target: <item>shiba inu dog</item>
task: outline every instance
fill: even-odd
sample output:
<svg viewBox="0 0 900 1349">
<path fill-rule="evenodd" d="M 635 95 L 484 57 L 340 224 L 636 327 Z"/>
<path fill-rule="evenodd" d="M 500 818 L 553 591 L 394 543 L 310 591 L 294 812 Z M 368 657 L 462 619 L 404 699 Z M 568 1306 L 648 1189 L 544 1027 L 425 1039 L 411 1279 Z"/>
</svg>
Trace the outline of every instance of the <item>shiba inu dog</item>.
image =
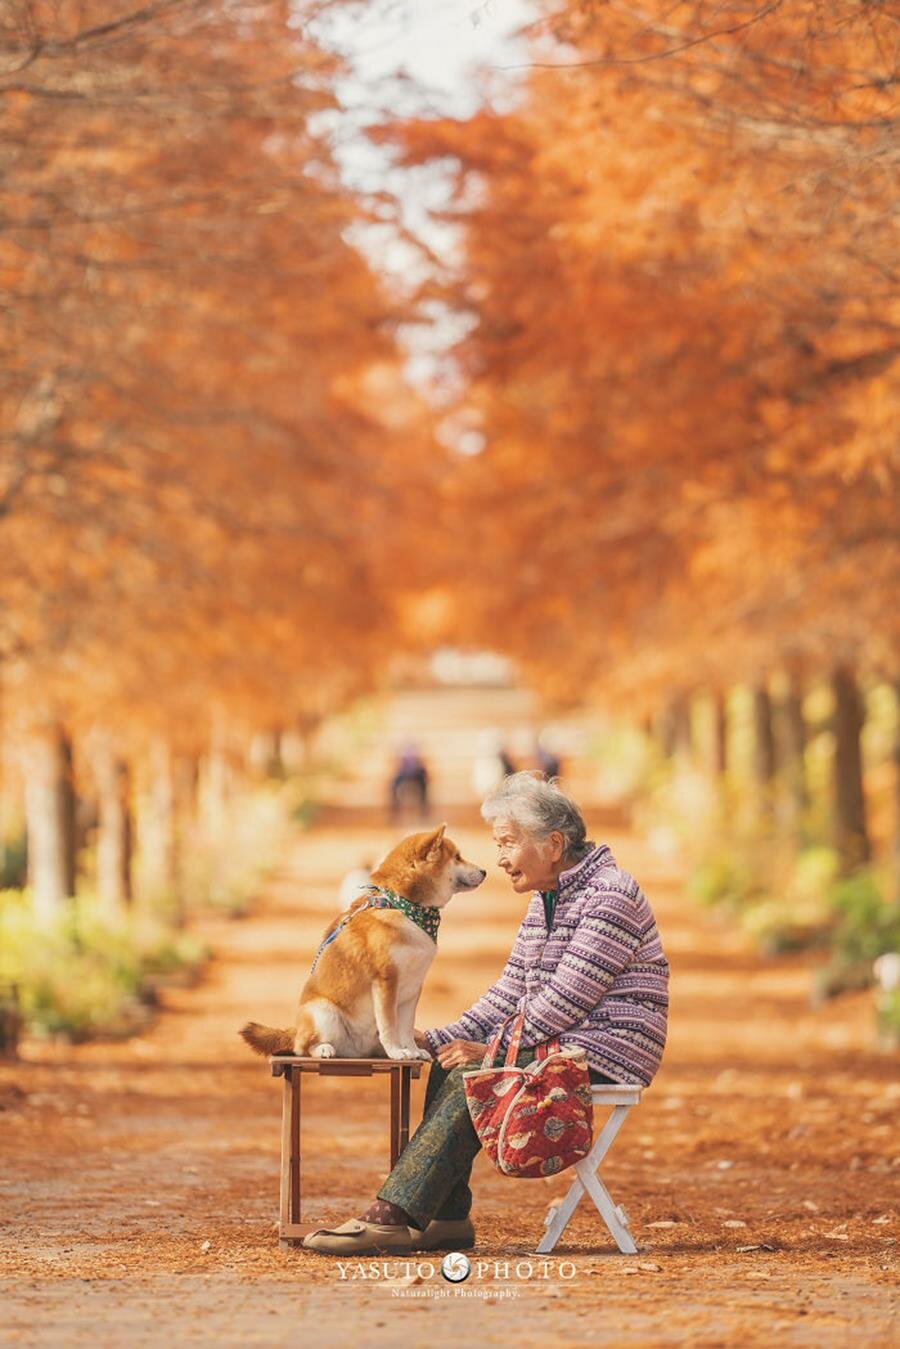
<svg viewBox="0 0 900 1349">
<path fill-rule="evenodd" d="M 354 1058 L 431 1059 L 429 1052 L 414 1045 L 415 1012 L 424 979 L 436 951 L 436 942 L 427 931 L 398 907 L 372 907 L 372 896 L 364 894 L 330 924 L 315 963 L 301 992 L 295 1028 L 280 1030 L 250 1022 L 239 1032 L 251 1048 L 260 1054 L 291 1053 L 301 1056 Z M 407 836 L 372 872 L 373 896 L 392 895 L 424 910 L 442 910 L 453 894 L 478 888 L 487 872 L 464 859 L 441 825 L 437 830 Z M 430 916 L 423 912 L 423 922 L 428 926 Z"/>
</svg>

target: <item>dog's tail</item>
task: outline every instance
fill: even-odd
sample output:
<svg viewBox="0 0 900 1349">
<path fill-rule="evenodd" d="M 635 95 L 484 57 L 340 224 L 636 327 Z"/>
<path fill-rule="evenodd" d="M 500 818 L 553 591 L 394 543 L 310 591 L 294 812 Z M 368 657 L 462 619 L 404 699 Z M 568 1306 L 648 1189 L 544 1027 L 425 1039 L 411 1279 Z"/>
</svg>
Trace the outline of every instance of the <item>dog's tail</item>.
<svg viewBox="0 0 900 1349">
<path fill-rule="evenodd" d="M 263 1055 L 272 1055 L 282 1053 L 293 1054 L 295 1035 L 294 1030 L 276 1029 L 250 1021 L 238 1032 L 254 1052 Z"/>
</svg>

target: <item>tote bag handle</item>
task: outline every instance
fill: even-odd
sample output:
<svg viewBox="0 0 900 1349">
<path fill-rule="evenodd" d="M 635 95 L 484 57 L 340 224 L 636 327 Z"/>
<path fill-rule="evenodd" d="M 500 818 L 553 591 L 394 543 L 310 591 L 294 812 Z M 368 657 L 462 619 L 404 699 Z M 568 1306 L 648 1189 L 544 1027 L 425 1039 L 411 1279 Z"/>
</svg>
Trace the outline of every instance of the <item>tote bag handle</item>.
<svg viewBox="0 0 900 1349">
<path fill-rule="evenodd" d="M 491 1068 L 499 1051 L 503 1034 L 510 1022 L 514 1022 L 510 1036 L 505 1059 L 503 1066 L 508 1067 L 514 1066 L 519 1053 L 520 1043 L 524 1028 L 525 1014 L 525 1006 L 521 1010 L 513 1013 L 501 1022 L 488 1045 L 482 1064 L 482 1068 Z M 538 1044 L 535 1048 L 535 1059 L 541 1060 L 547 1057 L 549 1053 L 559 1052 L 560 1046 L 558 1038 Z"/>
</svg>

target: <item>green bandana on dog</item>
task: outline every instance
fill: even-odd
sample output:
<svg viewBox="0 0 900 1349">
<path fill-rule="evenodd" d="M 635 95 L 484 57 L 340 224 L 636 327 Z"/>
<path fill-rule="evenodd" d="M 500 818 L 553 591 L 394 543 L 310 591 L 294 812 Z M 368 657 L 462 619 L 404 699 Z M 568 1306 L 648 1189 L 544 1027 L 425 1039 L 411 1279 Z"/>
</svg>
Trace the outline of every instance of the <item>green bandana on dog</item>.
<svg viewBox="0 0 900 1349">
<path fill-rule="evenodd" d="M 402 912 L 421 928 L 437 943 L 437 934 L 441 919 L 441 913 L 439 909 L 431 907 L 425 907 L 412 903 L 390 889 L 372 884 L 361 888 L 369 890 L 374 895 L 373 906 L 395 908 Z M 385 902 L 379 903 L 379 899 Z"/>
</svg>

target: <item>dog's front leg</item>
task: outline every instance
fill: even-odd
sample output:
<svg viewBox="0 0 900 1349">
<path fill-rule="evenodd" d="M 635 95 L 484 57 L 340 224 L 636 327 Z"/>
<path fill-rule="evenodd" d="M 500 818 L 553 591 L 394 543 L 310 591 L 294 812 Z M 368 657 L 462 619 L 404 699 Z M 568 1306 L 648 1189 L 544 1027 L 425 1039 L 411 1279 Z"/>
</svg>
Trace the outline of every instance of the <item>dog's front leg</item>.
<svg viewBox="0 0 900 1349">
<path fill-rule="evenodd" d="M 419 997 L 419 992 L 398 1005 L 398 1033 L 400 1041 L 404 1048 L 406 1058 L 427 1061 L 431 1061 L 431 1053 L 426 1049 L 421 1049 L 416 1045 L 414 1033 L 415 1027 L 415 1015 Z"/>
<path fill-rule="evenodd" d="M 402 1042 L 398 1025 L 398 982 L 396 976 L 387 976 L 375 981 L 372 990 L 374 1015 L 379 1036 L 386 1055 L 389 1059 L 405 1059 L 409 1056 Z"/>
<path fill-rule="evenodd" d="M 415 996 L 404 1001 L 398 1001 L 397 1023 L 398 1039 L 401 1044 L 408 1049 L 414 1042 L 415 1009 L 419 998 Z"/>
</svg>

